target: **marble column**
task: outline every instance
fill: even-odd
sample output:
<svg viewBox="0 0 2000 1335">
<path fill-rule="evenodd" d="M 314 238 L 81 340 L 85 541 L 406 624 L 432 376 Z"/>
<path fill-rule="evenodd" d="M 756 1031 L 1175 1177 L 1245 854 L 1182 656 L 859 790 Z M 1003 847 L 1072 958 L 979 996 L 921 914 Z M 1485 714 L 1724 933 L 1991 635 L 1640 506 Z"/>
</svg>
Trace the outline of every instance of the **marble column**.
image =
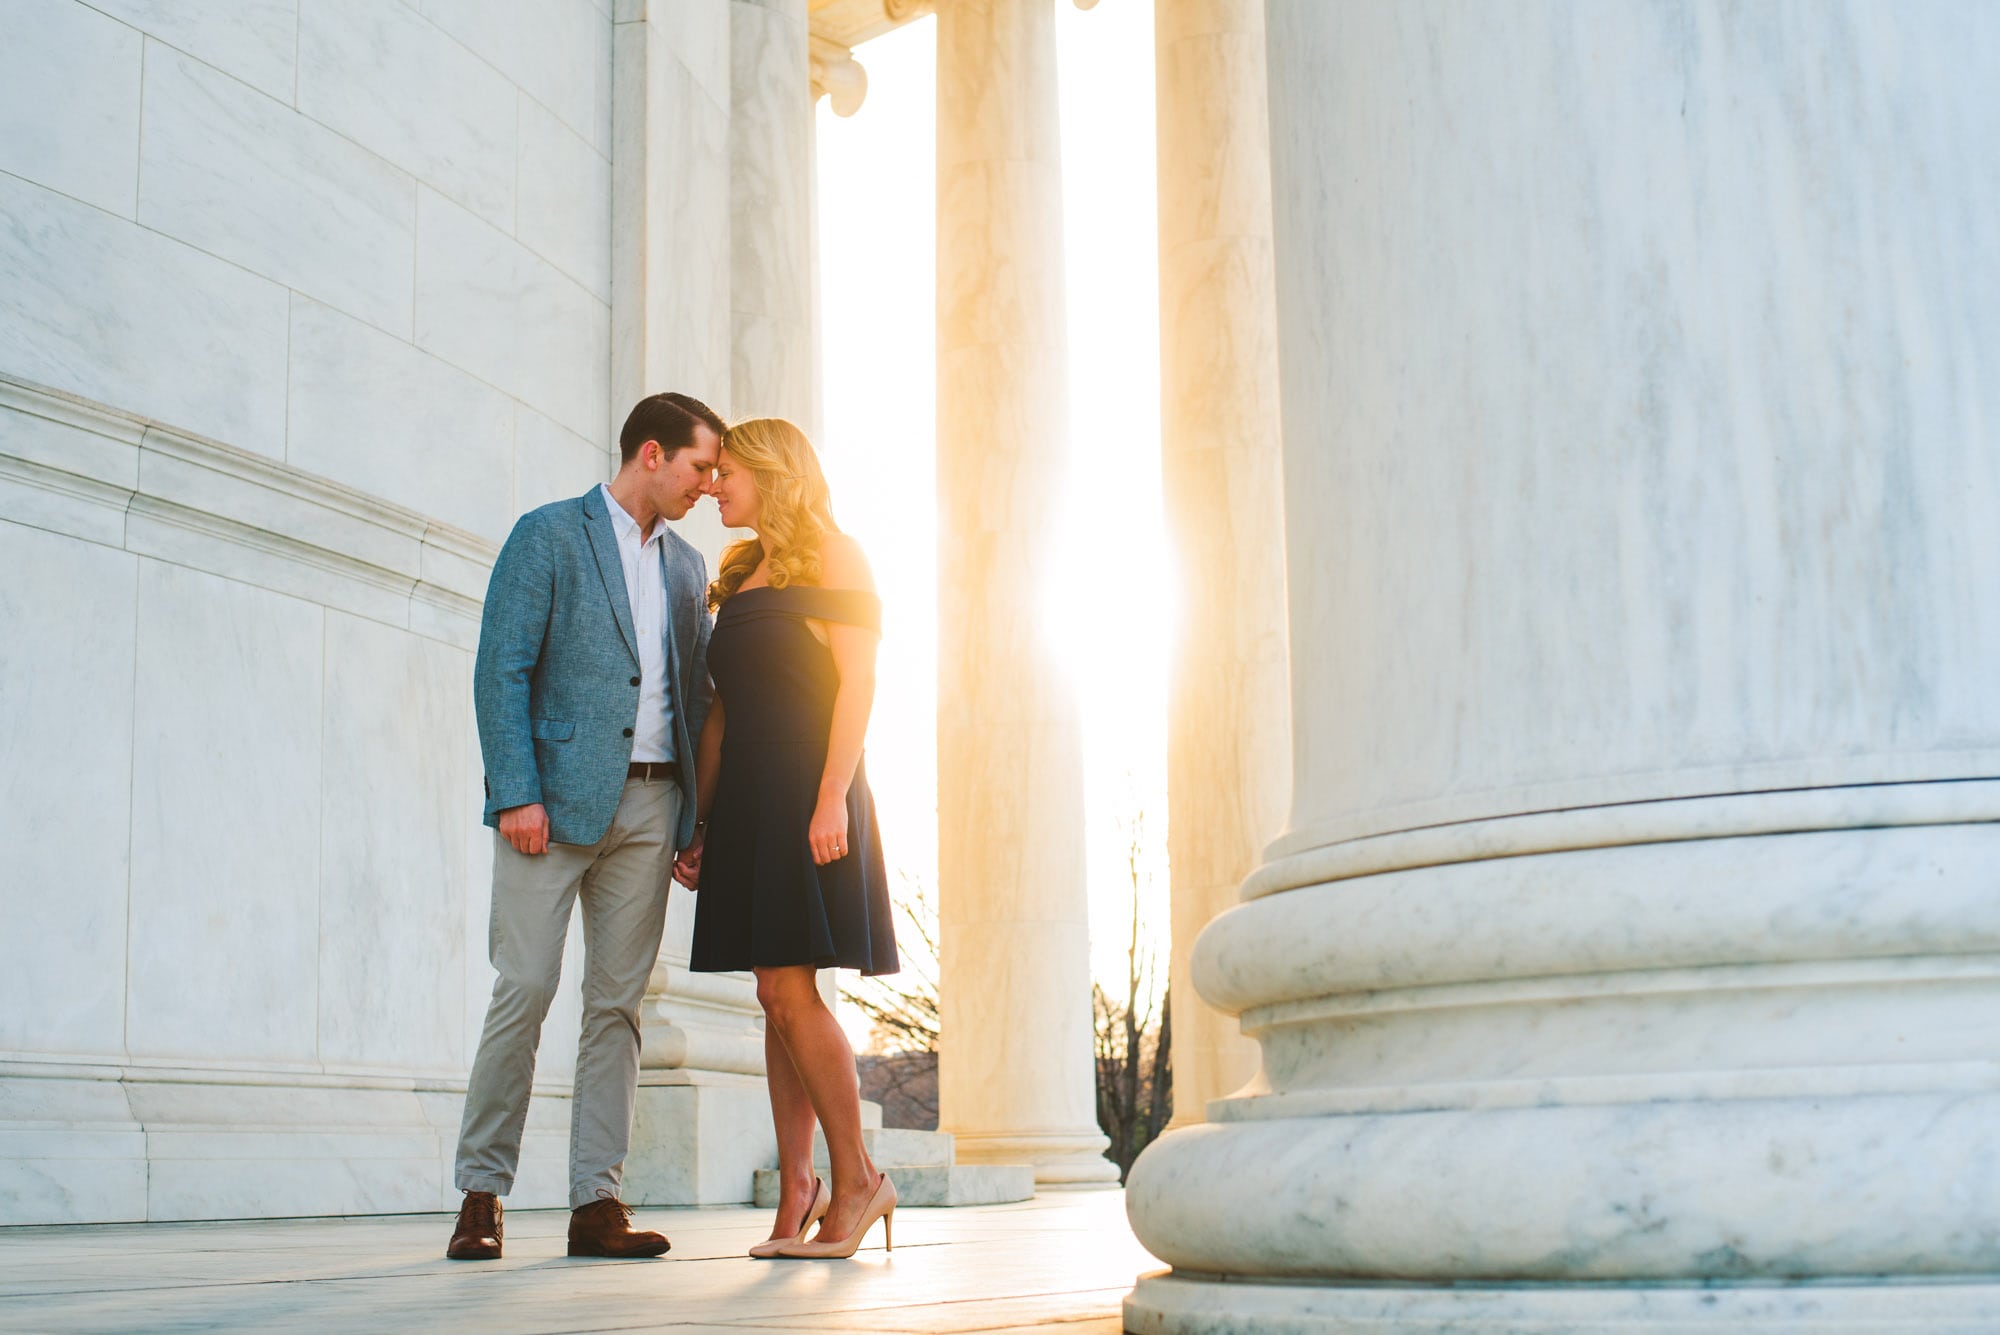
<svg viewBox="0 0 2000 1335">
<path fill-rule="evenodd" d="M 1262 0 L 1157 0 L 1155 8 L 1164 492 L 1181 606 L 1168 716 L 1169 853 L 1172 877 L 1173 1126 L 1203 1121 L 1207 1104 L 1241 1087 L 1257 1070 L 1256 1047 L 1235 1021 L 1202 1001 L 1191 983 L 1190 956 L 1195 937 L 1208 922 L 1237 902 L 1238 888 L 1284 820 L 1289 777 L 1282 461 L 1279 427 L 1263 13 Z"/>
<path fill-rule="evenodd" d="M 731 221 L 727 207 L 732 185 L 730 37 L 732 0 L 622 0 L 613 30 L 612 423 L 614 430 L 632 404 L 647 394 L 675 388 L 719 405 L 731 398 Z"/>
<path fill-rule="evenodd" d="M 814 119 L 807 0 L 730 0 L 732 95 L 730 179 L 727 211 L 734 244 L 729 268 L 732 333 L 730 417 L 781 416 L 794 420 L 812 436 L 818 432 L 814 265 Z"/>
<path fill-rule="evenodd" d="M 1063 466 L 1067 430 L 1060 176 L 1052 0 L 944 0 L 938 7 L 938 469 L 940 556 L 938 769 L 941 965 L 940 1129 L 955 1134 L 961 1161 L 1031 1163 L 1041 1184 L 1115 1181 L 1095 1119 L 1087 910 L 1083 867 L 1081 753 L 1078 721 L 1056 645 L 1049 644 L 1039 612 L 1059 584 L 1049 562 L 1055 510 L 1049 493 Z"/>
<path fill-rule="evenodd" d="M 733 108 L 744 99 L 735 92 L 731 58 L 734 0 L 622 0 L 613 33 L 613 337 L 611 422 L 619 423 L 639 397 L 669 389 L 691 393 L 723 411 L 733 398 L 732 223 L 728 207 L 738 156 L 731 151 Z M 666 934 L 642 1010 L 641 1084 L 625 1187 L 627 1198 L 641 1204 L 713 1204 L 748 1200 L 756 1171 L 775 1162 L 775 1144 L 768 1122 L 760 1012 L 748 975 L 696 975 L 686 970 L 694 907 L 692 896 L 677 888 L 670 899 Z M 675 527 L 714 561 L 727 534 L 704 505 Z"/>
<path fill-rule="evenodd" d="M 1127 1196 L 1138 1237 L 1174 1271 L 1142 1280 L 1125 1311 L 1132 1332 L 1753 1327 L 1994 1329 L 2000 1313 L 2000 1072 L 1992 1037 L 2000 1017 L 2000 691 L 2000 450 L 2000 249 L 1993 246 L 2000 106 L 1989 92 L 2000 10 L 1859 4 L 1646 6 L 1575 0 L 1489 10 L 1436 0 L 1271 0 L 1268 38 L 1291 648 L 1293 785 L 1289 828 L 1195 949 L 1195 984 L 1261 1043 L 1258 1081 L 1146 1151 Z"/>
</svg>

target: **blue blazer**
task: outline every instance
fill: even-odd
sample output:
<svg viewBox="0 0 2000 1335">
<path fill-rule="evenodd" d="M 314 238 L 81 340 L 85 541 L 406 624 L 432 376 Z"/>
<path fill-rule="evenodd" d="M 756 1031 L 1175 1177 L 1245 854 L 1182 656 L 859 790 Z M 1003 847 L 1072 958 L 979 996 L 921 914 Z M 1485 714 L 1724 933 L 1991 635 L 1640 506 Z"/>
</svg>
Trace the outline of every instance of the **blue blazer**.
<svg viewBox="0 0 2000 1335">
<path fill-rule="evenodd" d="M 626 779 L 639 694 L 639 658 L 616 535 L 601 492 L 596 487 L 581 497 L 548 504 L 521 517 L 502 548 L 489 581 L 474 669 L 474 698 L 486 783 L 485 825 L 497 826 L 501 810 L 538 802 L 547 808 L 552 841 L 590 846 L 603 837 L 615 815 Z M 665 644 L 674 749 L 685 789 L 676 848 L 692 843 L 695 819 L 694 748 L 712 695 L 705 661 L 711 622 L 706 606 L 707 567 L 698 550 L 669 529 L 660 544 L 667 601 Z"/>
</svg>

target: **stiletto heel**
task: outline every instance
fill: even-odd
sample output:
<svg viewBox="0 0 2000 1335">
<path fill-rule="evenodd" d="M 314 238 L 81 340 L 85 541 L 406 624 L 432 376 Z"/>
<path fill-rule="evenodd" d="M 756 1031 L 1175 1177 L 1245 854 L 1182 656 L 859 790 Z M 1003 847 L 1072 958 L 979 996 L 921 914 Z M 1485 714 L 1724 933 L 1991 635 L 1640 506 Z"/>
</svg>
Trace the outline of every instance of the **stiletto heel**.
<svg viewBox="0 0 2000 1335">
<path fill-rule="evenodd" d="M 883 1218 L 885 1237 L 885 1251 L 893 1250 L 893 1238 L 892 1227 L 893 1207 L 884 1213 Z"/>
<path fill-rule="evenodd" d="M 796 1236 L 791 1238 L 772 1239 L 752 1246 L 748 1254 L 755 1259 L 775 1259 L 779 1254 L 782 1247 L 794 1242 L 803 1242 L 811 1228 L 823 1218 L 831 1204 L 831 1194 L 824 1180 L 815 1177 L 815 1197 Z"/>
<path fill-rule="evenodd" d="M 872 1224 L 879 1218 L 885 1222 L 885 1251 L 889 1240 L 888 1219 L 897 1205 L 897 1195 L 892 1181 L 884 1173 L 878 1186 L 866 1205 L 856 1226 L 848 1236 L 836 1242 L 788 1242 L 779 1248 L 777 1255 L 789 1258 L 845 1258 L 853 1256 Z"/>
</svg>

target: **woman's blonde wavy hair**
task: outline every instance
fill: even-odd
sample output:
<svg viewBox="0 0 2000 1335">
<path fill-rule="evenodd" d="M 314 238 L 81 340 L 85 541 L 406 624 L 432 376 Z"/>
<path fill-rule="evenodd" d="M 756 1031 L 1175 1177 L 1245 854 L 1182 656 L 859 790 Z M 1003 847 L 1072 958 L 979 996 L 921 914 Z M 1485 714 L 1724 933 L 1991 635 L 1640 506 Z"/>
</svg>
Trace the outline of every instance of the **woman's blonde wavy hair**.
<svg viewBox="0 0 2000 1335">
<path fill-rule="evenodd" d="M 758 535 L 732 544 L 724 551 L 718 576 L 707 589 L 710 609 L 719 609 L 768 555 L 770 586 L 818 585 L 822 577 L 821 542 L 825 533 L 838 531 L 831 509 L 830 492 L 816 452 L 802 429 L 781 418 L 758 418 L 736 423 L 726 430 L 721 443 L 736 464 L 749 470 L 759 497 Z"/>
</svg>

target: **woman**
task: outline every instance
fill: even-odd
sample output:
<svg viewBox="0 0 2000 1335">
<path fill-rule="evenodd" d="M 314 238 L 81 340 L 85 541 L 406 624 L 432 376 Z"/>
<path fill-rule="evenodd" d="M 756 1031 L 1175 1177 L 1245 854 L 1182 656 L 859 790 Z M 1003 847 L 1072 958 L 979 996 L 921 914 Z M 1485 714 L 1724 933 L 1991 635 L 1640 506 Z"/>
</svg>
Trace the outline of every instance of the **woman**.
<svg viewBox="0 0 2000 1335">
<path fill-rule="evenodd" d="M 837 965 L 876 975 L 898 970 L 887 880 L 861 757 L 872 699 L 880 607 L 864 555 L 834 523 L 827 484 L 810 442 L 796 426 L 779 419 L 755 419 L 728 428 L 712 489 L 724 524 L 756 533 L 726 550 L 708 598 L 717 615 L 707 659 L 717 692 L 696 749 L 701 831 L 678 871 L 684 883 L 700 884 L 690 966 L 697 971 L 754 970 L 766 1021 L 767 1072 L 780 1161 L 781 1197 L 771 1238 L 750 1252 L 759 1257 L 851 1256 L 876 1217 L 884 1220 L 886 1247 L 897 1193 L 863 1148 L 856 1064 L 844 1032 L 817 990 L 816 970 Z M 824 1127 L 833 1180 L 830 1193 L 811 1171 L 815 1123 Z"/>
</svg>

